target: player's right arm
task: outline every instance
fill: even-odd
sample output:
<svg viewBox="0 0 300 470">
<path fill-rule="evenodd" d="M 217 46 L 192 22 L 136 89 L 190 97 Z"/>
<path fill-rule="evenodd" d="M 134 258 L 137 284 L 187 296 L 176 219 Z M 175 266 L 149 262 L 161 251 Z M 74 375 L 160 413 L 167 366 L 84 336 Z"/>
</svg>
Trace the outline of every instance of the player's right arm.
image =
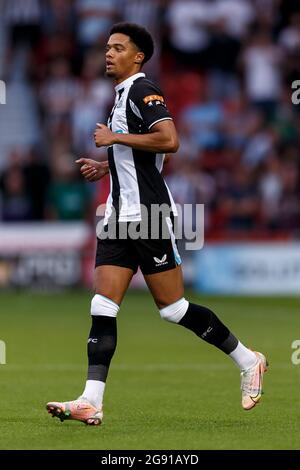
<svg viewBox="0 0 300 470">
<path fill-rule="evenodd" d="M 81 158 L 75 161 L 79 164 L 81 165 L 80 172 L 86 180 L 90 182 L 94 182 L 99 180 L 109 172 L 109 166 L 108 161 L 104 161 L 100 162 L 90 159 L 85 158 Z"/>
<path fill-rule="evenodd" d="M 159 87 L 149 80 L 142 80 L 131 86 L 128 94 L 127 101 L 130 107 L 130 112 L 134 114 L 135 118 L 139 120 L 141 129 L 135 133 L 130 131 L 128 133 L 120 132 L 114 132 L 103 124 L 97 123 L 97 128 L 94 133 L 94 138 L 96 147 L 118 145 L 124 145 L 139 150 L 149 152 L 165 154 L 166 153 L 176 153 L 179 147 L 179 141 L 176 129 L 172 118 L 165 104 L 165 100 Z"/>
</svg>

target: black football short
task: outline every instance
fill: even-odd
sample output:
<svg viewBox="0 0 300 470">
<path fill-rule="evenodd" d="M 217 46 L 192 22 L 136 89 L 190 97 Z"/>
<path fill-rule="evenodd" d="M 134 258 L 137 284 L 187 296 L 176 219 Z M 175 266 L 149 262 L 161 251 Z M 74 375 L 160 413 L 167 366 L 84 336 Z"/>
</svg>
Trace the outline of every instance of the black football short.
<svg viewBox="0 0 300 470">
<path fill-rule="evenodd" d="M 174 268 L 181 263 L 181 259 L 177 249 L 177 245 L 174 233 L 174 222 L 173 218 L 167 217 L 162 224 L 158 234 L 152 235 L 150 230 L 142 235 L 132 237 L 132 232 L 139 233 L 140 222 L 118 222 L 115 228 L 110 230 L 109 224 L 105 226 L 97 240 L 96 262 L 94 266 L 108 265 L 112 265 L 129 268 L 135 272 L 140 268 L 143 274 L 153 274 L 169 270 Z"/>
</svg>

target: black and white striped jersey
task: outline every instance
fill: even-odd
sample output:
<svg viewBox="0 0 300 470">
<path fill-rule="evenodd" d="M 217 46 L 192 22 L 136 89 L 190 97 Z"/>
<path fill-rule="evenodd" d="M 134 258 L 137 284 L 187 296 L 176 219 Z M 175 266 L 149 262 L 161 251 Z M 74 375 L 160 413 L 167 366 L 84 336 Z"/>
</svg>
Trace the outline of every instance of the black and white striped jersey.
<svg viewBox="0 0 300 470">
<path fill-rule="evenodd" d="M 110 193 L 107 201 L 105 219 L 106 224 L 112 213 L 114 208 L 119 222 L 141 221 L 141 205 L 146 206 L 149 210 L 152 204 L 168 204 L 174 215 L 177 215 L 177 210 L 170 192 L 161 174 L 165 155 L 133 149 L 127 146 L 114 144 L 108 148 L 108 157 L 110 173 Z M 149 133 L 153 125 L 161 121 L 172 119 L 166 106 L 161 91 L 154 83 L 147 79 L 143 73 L 137 73 L 116 86 L 116 99 L 108 121 L 108 126 L 113 132 L 120 133 L 143 134 Z"/>
</svg>

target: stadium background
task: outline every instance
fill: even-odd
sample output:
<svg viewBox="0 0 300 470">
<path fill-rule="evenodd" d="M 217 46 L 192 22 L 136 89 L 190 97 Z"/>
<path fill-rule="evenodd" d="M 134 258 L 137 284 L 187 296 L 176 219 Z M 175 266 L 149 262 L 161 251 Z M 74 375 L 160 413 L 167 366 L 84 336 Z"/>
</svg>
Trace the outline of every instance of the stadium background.
<svg viewBox="0 0 300 470">
<path fill-rule="evenodd" d="M 1 410 L 2 448 L 297 448 L 299 444 L 297 394 L 298 368 L 291 362 L 292 342 L 299 336 L 300 250 L 300 152 L 299 148 L 300 106 L 292 99 L 294 82 L 300 79 L 300 4 L 295 0 L 0 0 L 0 79 L 6 83 L 6 104 L 0 104 L 0 340 L 5 341 L 7 351 L 6 364 L 0 366 L 1 389 L 7 406 Z M 74 162 L 78 156 L 106 159 L 104 151 L 94 148 L 92 136 L 96 122 L 105 122 L 113 99 L 113 86 L 104 76 L 105 43 L 110 26 L 121 19 L 144 24 L 155 37 L 157 52 L 145 69 L 148 76 L 160 82 L 180 136 L 181 148 L 164 169 L 167 181 L 177 203 L 205 204 L 205 246 L 200 252 L 183 252 L 186 284 L 200 302 L 207 303 L 247 342 L 269 353 L 272 365 L 265 404 L 250 417 L 245 418 L 238 407 L 239 395 L 236 372 L 222 356 L 184 333 L 161 324 L 148 294 L 142 291 L 129 293 L 120 318 L 120 341 L 107 399 L 110 415 L 99 439 L 99 434 L 83 435 L 80 427 L 72 426 L 73 439 L 65 428 L 59 428 L 40 413 L 44 402 L 60 394 L 68 399 L 80 389 L 84 372 L 85 336 L 89 323 L 88 312 L 94 257 L 96 209 L 108 195 L 108 177 L 91 186 L 82 180 Z M 138 275 L 132 285 L 142 287 L 142 280 Z M 132 337 L 133 324 L 139 330 L 139 338 Z M 156 337 L 155 351 L 150 337 Z M 171 435 L 167 429 L 177 424 Z M 238 294 L 239 298 L 219 294 Z M 293 298 L 277 297 L 289 293 Z"/>
</svg>

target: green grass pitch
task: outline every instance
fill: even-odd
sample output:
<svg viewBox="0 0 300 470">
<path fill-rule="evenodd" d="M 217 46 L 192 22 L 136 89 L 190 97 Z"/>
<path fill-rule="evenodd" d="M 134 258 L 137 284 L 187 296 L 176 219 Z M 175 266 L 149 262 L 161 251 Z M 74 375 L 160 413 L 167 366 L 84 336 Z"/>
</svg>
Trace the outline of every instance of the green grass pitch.
<svg viewBox="0 0 300 470">
<path fill-rule="evenodd" d="M 300 337 L 300 299 L 241 297 L 206 297 L 192 294 L 186 297 L 211 307 L 238 337 L 251 348 L 260 350 L 268 356 L 270 367 L 265 377 L 264 388 L 265 393 L 260 404 L 253 410 L 245 413 L 240 406 L 239 371 L 229 358 L 185 329 L 162 321 L 149 294 L 145 292 L 129 292 L 119 313 L 118 330 L 118 348 L 112 364 L 106 389 L 103 426 L 90 427 L 78 422 L 67 421 L 63 423 L 50 417 L 45 410 L 45 402 L 52 400 L 63 401 L 76 398 L 83 389 L 86 373 L 86 341 L 90 323 L 89 312 L 90 293 L 82 292 L 53 294 L 0 293 L 0 339 L 5 341 L 7 350 L 7 365 L 0 365 L 0 449 L 151 449 L 155 450 L 206 449 L 300 449 L 300 367 L 291 363 L 291 343 Z"/>
</svg>

